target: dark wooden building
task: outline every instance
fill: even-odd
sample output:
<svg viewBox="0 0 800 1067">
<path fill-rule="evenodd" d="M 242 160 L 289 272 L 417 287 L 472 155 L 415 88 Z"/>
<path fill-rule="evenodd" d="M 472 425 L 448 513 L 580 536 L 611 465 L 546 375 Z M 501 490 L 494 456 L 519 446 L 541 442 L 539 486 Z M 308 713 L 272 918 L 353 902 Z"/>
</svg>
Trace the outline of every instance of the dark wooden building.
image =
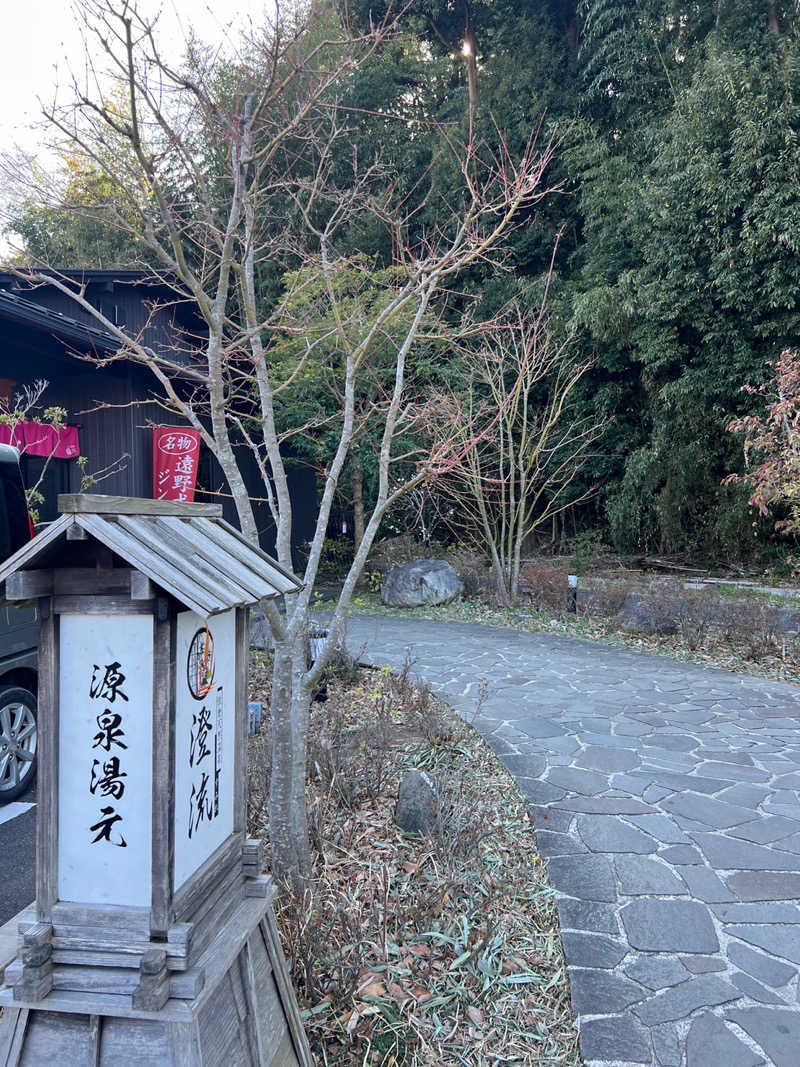
<svg viewBox="0 0 800 1067">
<path fill-rule="evenodd" d="M 119 347 L 115 338 L 97 326 L 97 320 L 67 296 L 50 286 L 31 287 L 10 274 L 0 273 L 0 400 L 41 379 L 48 383 L 42 405 L 64 407 L 69 425 L 77 427 L 80 455 L 86 458 L 86 473 L 109 472 L 89 492 L 150 498 L 153 494 L 152 431 L 153 425 L 180 425 L 180 421 L 157 404 L 158 387 L 149 370 L 127 360 L 98 365 L 91 357 L 111 356 Z M 63 272 L 86 287 L 86 298 L 112 321 L 137 335 L 141 330 L 144 341 L 156 351 L 172 352 L 184 333 L 196 325 L 191 307 L 167 306 L 169 296 L 148 275 L 133 271 L 85 271 Z M 313 471 L 299 463 L 289 467 L 294 509 L 293 544 L 299 565 L 303 545 L 311 538 L 316 514 L 316 479 Z M 83 474 L 76 459 L 51 459 L 41 488 L 45 499 L 39 513 L 43 522 L 55 519 L 57 494 L 80 492 Z M 222 501 L 226 518 L 238 525 L 222 471 L 204 447 L 200 457 L 196 498 Z M 241 447 L 240 462 L 251 490 L 263 547 L 270 552 L 274 545 L 274 530 L 255 463 L 246 446 Z M 25 484 L 35 484 L 46 461 L 38 456 L 22 455 Z"/>
</svg>

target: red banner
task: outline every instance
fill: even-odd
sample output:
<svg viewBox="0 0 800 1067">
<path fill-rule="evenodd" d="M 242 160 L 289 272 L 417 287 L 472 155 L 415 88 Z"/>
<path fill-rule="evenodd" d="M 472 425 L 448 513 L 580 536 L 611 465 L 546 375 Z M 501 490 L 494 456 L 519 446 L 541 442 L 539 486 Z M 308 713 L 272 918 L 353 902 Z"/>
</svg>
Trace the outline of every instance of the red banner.
<svg viewBox="0 0 800 1067">
<path fill-rule="evenodd" d="M 12 426 L 5 424 L 0 425 L 0 444 L 10 444 L 17 448 L 21 454 L 46 458 L 50 457 L 68 459 L 79 456 L 78 431 L 76 427 L 63 426 L 58 429 L 50 425 L 33 422 L 22 422 Z"/>
<path fill-rule="evenodd" d="M 158 427 L 153 432 L 153 499 L 193 502 L 199 457 L 200 439 L 198 432 L 192 429 L 169 427 Z"/>
</svg>

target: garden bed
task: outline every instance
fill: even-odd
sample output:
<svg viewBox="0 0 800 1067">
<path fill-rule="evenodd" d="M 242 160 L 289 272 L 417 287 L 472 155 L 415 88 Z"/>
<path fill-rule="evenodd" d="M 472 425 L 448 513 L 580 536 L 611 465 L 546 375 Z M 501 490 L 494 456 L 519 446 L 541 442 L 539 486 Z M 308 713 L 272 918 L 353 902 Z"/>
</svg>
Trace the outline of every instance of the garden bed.
<svg viewBox="0 0 800 1067">
<path fill-rule="evenodd" d="M 631 594 L 629 589 L 606 590 L 594 596 L 583 578 L 581 584 L 588 597 L 580 597 L 576 612 L 569 610 L 571 597 L 566 586 L 566 573 L 557 572 L 545 587 L 545 593 L 523 599 L 514 607 L 504 608 L 489 596 L 476 596 L 446 605 L 415 608 L 395 608 L 384 605 L 377 594 L 364 589 L 353 602 L 352 612 L 390 617 L 421 618 L 444 622 L 465 622 L 513 629 L 531 633 L 556 633 L 715 667 L 777 681 L 800 682 L 800 635 L 794 630 L 784 630 L 782 620 L 792 613 L 785 600 L 757 594 L 714 593 L 695 595 L 691 589 L 676 603 L 675 591 L 664 592 L 662 582 L 642 586 L 632 595 L 647 599 L 656 622 L 671 610 L 671 633 L 649 633 L 638 629 L 620 614 L 621 603 Z"/>
<path fill-rule="evenodd" d="M 302 901 L 284 898 L 278 910 L 284 949 L 291 968 L 312 1047 L 320 1064 L 422 1067 L 432 1065 L 548 1064 L 576 1066 L 580 1063 L 554 901 L 522 799 L 512 779 L 476 733 L 426 691 L 412 686 L 407 670 L 399 675 L 344 666 L 327 684 L 327 700 L 313 705 L 308 789 L 312 834 L 316 855 L 313 887 Z M 435 827 L 426 841 L 404 835 L 392 820 L 400 782 L 410 768 L 424 769 L 437 781 L 443 798 Z M 265 802 L 269 776 L 269 741 L 266 728 L 250 741 L 250 833 L 268 839 Z M 268 703 L 269 661 L 254 653 L 251 697 Z"/>
</svg>

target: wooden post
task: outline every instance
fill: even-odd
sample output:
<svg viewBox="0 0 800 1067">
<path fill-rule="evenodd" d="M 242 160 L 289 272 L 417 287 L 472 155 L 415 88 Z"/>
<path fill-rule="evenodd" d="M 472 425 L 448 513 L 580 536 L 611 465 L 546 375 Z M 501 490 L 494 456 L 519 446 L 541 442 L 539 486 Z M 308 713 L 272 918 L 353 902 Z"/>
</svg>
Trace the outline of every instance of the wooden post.
<svg viewBox="0 0 800 1067">
<path fill-rule="evenodd" d="M 47 597 L 39 601 L 40 625 L 39 666 L 38 773 L 39 783 L 37 801 L 37 918 L 44 922 L 52 921 L 52 909 L 57 899 L 58 815 L 59 659 L 59 619 L 52 609 L 52 598 Z"/>
<path fill-rule="evenodd" d="M 175 630 L 174 622 L 169 616 L 155 623 L 153 687 L 153 781 L 165 783 L 173 781 L 174 726 Z M 167 941 L 172 909 L 174 854 L 174 818 L 175 798 L 173 782 L 162 802 L 152 805 L 152 894 L 150 928 L 151 938 L 155 941 Z"/>
</svg>

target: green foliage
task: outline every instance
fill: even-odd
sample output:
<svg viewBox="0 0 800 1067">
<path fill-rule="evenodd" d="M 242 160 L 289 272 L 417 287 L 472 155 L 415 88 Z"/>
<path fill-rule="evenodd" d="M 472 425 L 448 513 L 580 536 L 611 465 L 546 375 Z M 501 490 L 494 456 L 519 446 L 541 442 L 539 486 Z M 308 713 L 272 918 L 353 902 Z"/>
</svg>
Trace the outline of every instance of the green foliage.
<svg viewBox="0 0 800 1067">
<path fill-rule="evenodd" d="M 343 539 L 326 538 L 323 543 L 322 551 L 318 573 L 321 581 L 334 581 L 346 574 L 353 560 L 353 542 Z"/>
<path fill-rule="evenodd" d="M 461 182 L 447 141 L 464 142 L 468 132 L 468 64 L 461 47 L 469 39 L 476 61 L 476 133 L 497 147 L 500 129 L 512 156 L 518 156 L 534 130 L 562 141 L 547 181 L 563 184 L 563 195 L 548 197 L 511 236 L 503 267 L 476 266 L 451 298 L 454 317 L 468 307 L 479 321 L 516 300 L 536 307 L 557 234 L 560 238 L 549 302 L 555 330 L 575 334 L 579 357 L 593 366 L 573 395 L 578 416 L 602 420 L 607 427 L 575 485 L 576 496 L 599 485 L 597 512 L 583 508 L 583 521 L 606 526 L 616 546 L 625 551 L 666 551 L 742 557 L 764 542 L 765 526 L 754 526 L 743 490 L 720 481 L 743 467 L 740 451 L 724 427 L 754 411 L 755 399 L 740 388 L 765 382 L 768 364 L 796 342 L 800 325 L 800 19 L 794 1 L 578 0 L 411 0 L 403 30 L 336 90 L 344 109 L 332 167 L 337 187 L 347 189 L 358 161 L 381 160 L 374 191 L 390 198 L 403 190 L 411 239 L 424 239 L 441 204 L 430 193 L 446 198 Z M 288 369 L 310 345 L 301 371 L 275 400 L 281 428 L 305 427 L 285 440 L 285 449 L 324 471 L 335 439 L 343 354 L 331 338 L 331 305 L 319 276 L 270 261 L 255 265 L 265 307 L 289 294 L 298 331 L 271 344 L 268 358 Z M 127 266 L 139 262 L 135 239 L 106 224 L 108 189 L 96 166 L 74 158 L 66 163 L 61 201 L 42 207 L 20 199 L 11 222 L 32 257 L 69 266 Z M 393 284 L 391 241 L 367 211 L 335 237 L 351 264 L 336 281 L 338 299 L 368 322 L 387 300 Z M 359 399 L 360 425 L 358 450 L 367 504 L 375 485 L 376 408 L 404 321 L 402 315 L 369 354 L 371 376 Z M 441 381 L 455 388 L 469 377 L 468 359 L 431 342 L 416 346 L 412 373 L 421 394 Z M 346 7 L 356 29 L 386 14 L 386 0 L 357 0 Z M 261 225 L 291 227 L 294 207 L 278 195 Z M 207 173 L 221 172 L 222 140 L 197 148 Z M 235 85 L 241 70 L 217 68 L 219 89 Z M 208 57 L 194 49 L 187 59 L 192 70 L 208 70 Z M 241 59 L 256 80 L 260 59 Z M 404 527 L 412 520 L 402 513 L 392 519 Z"/>
</svg>

